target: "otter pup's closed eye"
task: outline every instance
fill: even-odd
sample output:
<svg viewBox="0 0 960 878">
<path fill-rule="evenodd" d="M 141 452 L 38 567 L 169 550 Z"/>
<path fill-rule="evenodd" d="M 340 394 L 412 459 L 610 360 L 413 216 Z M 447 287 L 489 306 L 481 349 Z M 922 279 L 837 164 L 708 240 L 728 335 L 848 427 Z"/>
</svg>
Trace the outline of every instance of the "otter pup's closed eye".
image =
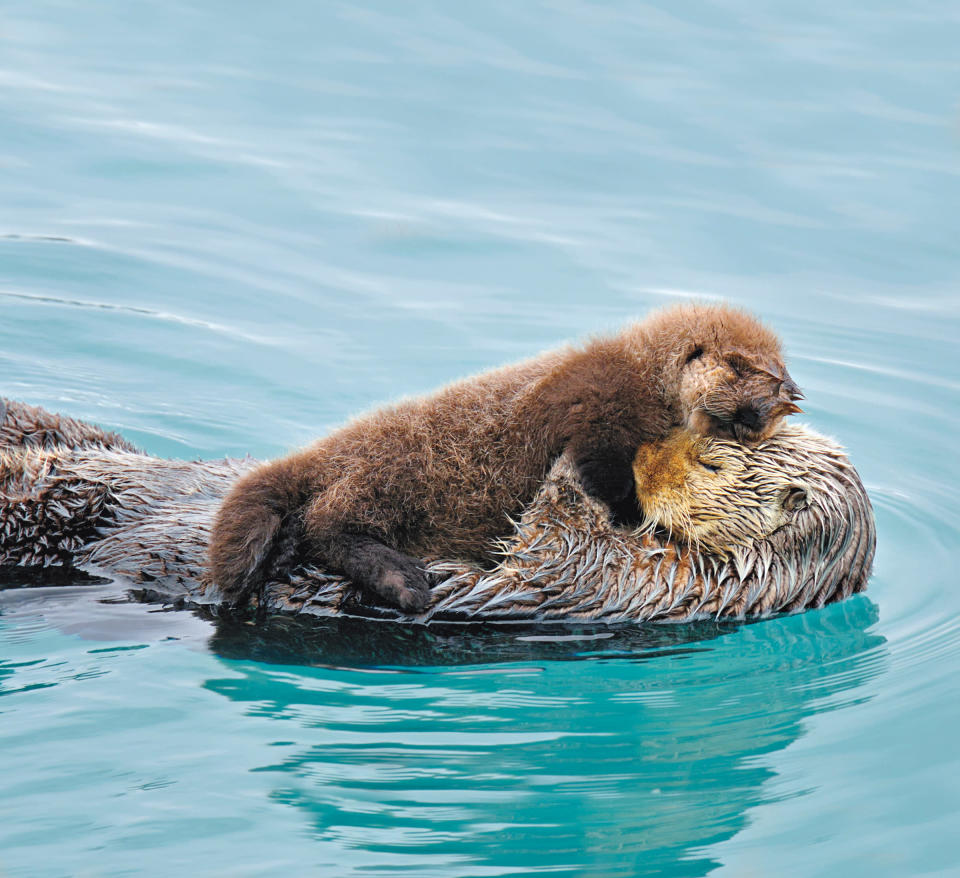
<svg viewBox="0 0 960 878">
<path fill-rule="evenodd" d="M 636 447 L 661 438 L 679 424 L 704 434 L 755 442 L 770 434 L 795 405 L 799 391 L 785 370 L 777 336 L 748 314 L 729 307 L 690 305 L 662 310 L 612 336 L 599 338 L 457 382 L 435 393 L 363 416 L 300 452 L 267 465 L 240 480 L 219 510 L 210 544 L 210 573 L 229 600 L 242 600 L 270 575 L 282 574 L 301 561 L 313 561 L 344 574 L 381 599 L 413 613 L 427 605 L 430 583 L 417 559 L 427 555 L 481 559 L 489 554 L 494 539 L 510 532 L 512 519 L 531 501 L 554 461 L 567 452 L 587 493 L 614 511 L 632 499 Z"/>
</svg>

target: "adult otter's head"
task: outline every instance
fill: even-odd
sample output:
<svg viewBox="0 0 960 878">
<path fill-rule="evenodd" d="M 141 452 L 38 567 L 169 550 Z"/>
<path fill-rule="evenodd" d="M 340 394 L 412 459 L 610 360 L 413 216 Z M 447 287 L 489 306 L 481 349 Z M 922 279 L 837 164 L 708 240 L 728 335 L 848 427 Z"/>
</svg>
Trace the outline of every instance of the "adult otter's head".
<svg viewBox="0 0 960 878">
<path fill-rule="evenodd" d="M 732 441 L 700 436 L 683 429 L 675 431 L 664 442 L 642 446 L 635 457 L 634 468 L 637 496 L 649 524 L 665 528 L 671 536 L 700 550 L 731 559 L 737 566 L 763 564 L 769 567 L 772 557 L 784 562 L 785 568 L 814 587 L 826 586 L 832 578 L 854 576 L 858 580 L 849 591 L 857 591 L 865 586 L 875 545 L 873 514 L 861 481 L 839 445 L 800 426 L 784 426 L 774 435 L 751 448 Z"/>
<path fill-rule="evenodd" d="M 674 537 L 714 554 L 727 555 L 732 549 L 767 537 L 790 521 L 809 504 L 808 487 L 803 473 L 793 466 L 786 470 L 770 459 L 766 442 L 750 449 L 730 440 L 713 439 L 679 428 L 660 442 L 640 446 L 633 465 L 637 497 L 648 524 L 662 526 Z"/>
<path fill-rule="evenodd" d="M 803 396 L 786 370 L 778 336 L 748 313 L 727 306 L 683 305 L 656 312 L 642 324 L 646 343 L 655 349 L 664 372 L 661 378 L 664 386 L 677 389 L 682 419 L 690 429 L 702 434 L 752 443 L 760 441 L 771 435 L 785 416 L 802 410 L 794 403 Z"/>
</svg>

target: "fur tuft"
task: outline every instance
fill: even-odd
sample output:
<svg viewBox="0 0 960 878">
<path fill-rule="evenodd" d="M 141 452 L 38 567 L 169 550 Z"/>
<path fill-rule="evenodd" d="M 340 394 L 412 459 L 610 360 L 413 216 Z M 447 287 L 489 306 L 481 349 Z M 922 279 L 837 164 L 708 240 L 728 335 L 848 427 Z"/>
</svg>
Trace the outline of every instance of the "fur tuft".
<svg viewBox="0 0 960 878">
<path fill-rule="evenodd" d="M 242 603 L 261 586 L 272 569 L 288 567 L 293 564 L 300 541 L 300 528 L 298 511 L 309 491 L 309 469 L 295 464 L 293 458 L 286 458 L 266 465 L 241 478 L 218 510 L 209 547 L 208 565 L 212 582 L 220 588 L 226 600 L 232 603 Z"/>
</svg>

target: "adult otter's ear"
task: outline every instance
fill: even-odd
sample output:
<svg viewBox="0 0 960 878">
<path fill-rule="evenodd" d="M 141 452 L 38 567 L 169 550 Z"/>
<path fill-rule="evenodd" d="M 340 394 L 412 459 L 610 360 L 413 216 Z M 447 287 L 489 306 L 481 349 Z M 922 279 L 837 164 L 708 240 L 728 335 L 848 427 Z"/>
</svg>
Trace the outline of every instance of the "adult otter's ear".
<svg viewBox="0 0 960 878">
<path fill-rule="evenodd" d="M 793 485 L 788 488 L 784 494 L 782 502 L 783 508 L 790 511 L 798 510 L 806 507 L 808 503 L 807 490 L 801 486 L 797 485 Z"/>
</svg>

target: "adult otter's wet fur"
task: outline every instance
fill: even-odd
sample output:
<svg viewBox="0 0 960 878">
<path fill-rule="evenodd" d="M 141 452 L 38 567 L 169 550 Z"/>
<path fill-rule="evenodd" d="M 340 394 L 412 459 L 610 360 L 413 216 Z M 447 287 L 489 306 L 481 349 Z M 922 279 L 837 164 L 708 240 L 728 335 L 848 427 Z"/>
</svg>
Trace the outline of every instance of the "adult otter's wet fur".
<svg viewBox="0 0 960 878">
<path fill-rule="evenodd" d="M 637 497 L 648 524 L 665 527 L 675 538 L 711 553 L 726 556 L 736 549 L 768 537 L 791 520 L 798 511 L 809 506 L 808 492 L 813 475 L 806 469 L 807 461 L 801 454 L 787 459 L 781 451 L 782 438 L 775 442 L 763 441 L 751 448 L 678 429 L 658 443 L 649 443 L 639 448 L 633 466 Z"/>
<path fill-rule="evenodd" d="M 568 458 L 559 459 L 535 497 L 501 543 L 492 569 L 460 560 L 435 560 L 428 567 L 440 579 L 420 620 L 591 621 L 609 622 L 759 617 L 821 605 L 864 589 L 869 575 L 876 541 L 872 511 L 858 474 L 836 444 L 801 426 L 786 426 L 754 448 L 727 441 L 675 435 L 637 455 L 638 487 L 648 498 L 657 486 L 649 478 L 668 462 L 672 473 L 656 506 L 660 519 L 636 533 L 614 525 L 607 508 L 586 495 Z M 134 594 L 144 599 L 208 606 L 219 613 L 221 596 L 205 575 L 203 562 L 214 513 L 232 484 L 257 464 L 252 460 L 163 461 L 135 451 L 116 435 L 12 401 L 0 426 L 0 567 L 66 567 L 127 577 L 139 585 Z M 342 577 L 306 564 L 268 581 L 245 608 L 304 616 L 354 615 L 401 620 L 411 617 L 378 604 Z M 722 555 L 669 535 L 662 526 L 672 521 L 711 522 L 710 542 L 725 549 Z M 694 507 L 692 500 L 704 490 L 702 459 L 723 463 L 727 475 L 707 493 L 711 503 Z"/>
<path fill-rule="evenodd" d="M 341 572 L 382 600 L 411 612 L 425 608 L 429 600 L 429 581 L 419 560 L 428 555 L 477 559 L 489 556 L 491 541 L 510 532 L 510 520 L 530 502 L 555 460 L 566 453 L 587 493 L 616 512 L 632 506 L 632 460 L 638 445 L 657 440 L 680 423 L 700 432 L 756 443 L 771 433 L 786 414 L 798 411 L 799 390 L 785 370 L 778 337 L 746 313 L 724 306 L 687 305 L 660 311 L 614 336 L 595 339 L 578 348 L 566 348 L 452 384 L 431 396 L 410 400 L 361 417 L 304 450 L 264 466 L 238 482 L 218 514 L 210 546 L 211 576 L 229 599 L 242 602 L 268 578 L 307 560 Z"/>
</svg>

